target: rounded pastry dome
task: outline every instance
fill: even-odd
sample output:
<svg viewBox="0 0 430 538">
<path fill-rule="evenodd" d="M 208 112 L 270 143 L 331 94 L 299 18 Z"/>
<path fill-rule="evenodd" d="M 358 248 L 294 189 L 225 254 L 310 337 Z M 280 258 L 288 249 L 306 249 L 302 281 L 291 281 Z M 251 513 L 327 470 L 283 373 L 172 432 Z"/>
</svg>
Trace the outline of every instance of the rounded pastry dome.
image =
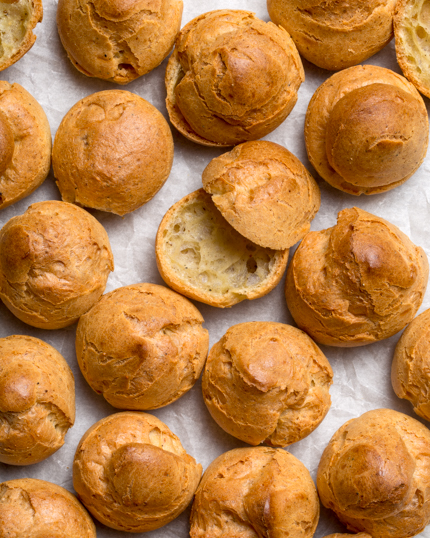
<svg viewBox="0 0 430 538">
<path fill-rule="evenodd" d="M 96 302 L 104 291 L 109 273 L 113 270 L 113 258 L 107 234 L 102 225 L 86 211 L 71 204 L 58 201 L 46 201 L 32 204 L 24 214 L 14 217 L 7 222 L 0 231 L 0 298 L 10 311 L 21 320 L 35 327 L 47 329 L 58 329 L 72 324 Z"/>
<path fill-rule="evenodd" d="M 398 228 L 385 220 L 357 208 L 350 208 L 339 212 L 337 224 L 332 228 L 307 234 L 296 251 L 287 271 L 286 290 L 287 305 L 297 325 L 319 343 L 329 345 L 345 347 L 360 346 L 390 337 L 402 329 L 412 320 L 423 300 L 428 278 L 428 260 L 423 249 L 414 245 Z"/>
<path fill-rule="evenodd" d="M 403 77 L 387 69 L 375 66 L 367 65 L 353 67 L 333 75 L 318 88 L 308 106 L 305 127 L 305 140 L 309 159 L 322 178 L 335 188 L 354 195 L 384 193 L 402 184 L 414 174 L 424 160 L 427 151 L 429 131 L 427 110 L 422 98 L 413 86 Z"/>
<path fill-rule="evenodd" d="M 62 198 L 66 202 L 114 213 L 122 216 L 140 207 L 151 199 L 162 188 L 170 173 L 173 161 L 173 141 L 170 129 L 162 114 L 151 104 L 139 96 L 127 91 L 117 90 L 108 90 L 90 95 L 81 100 L 72 107 L 63 119 L 55 136 L 52 155 L 53 169 Z"/>
<path fill-rule="evenodd" d="M 333 510 L 341 521 L 349 530 L 366 532 L 374 538 L 404 538 L 411 537 L 421 532 L 430 520 L 430 501 L 427 494 L 427 487 L 430 477 L 430 461 L 422 454 L 428 454 L 430 449 L 430 431 L 419 422 L 401 413 L 388 409 L 378 409 L 366 413 L 345 423 L 334 435 L 324 451 L 318 468 L 317 485 L 321 501 L 325 507 Z"/>
<path fill-rule="evenodd" d="M 149 414 L 134 412 L 124 412 L 112 415 L 101 420 L 92 426 L 82 438 L 76 452 L 73 467 L 73 485 L 80 499 L 93 516 L 108 527 L 129 532 L 144 532 L 160 528 L 182 513 L 191 501 L 201 477 L 202 468 L 183 448 L 177 436 L 173 434 L 165 424 Z"/>
<path fill-rule="evenodd" d="M 215 538 L 215 536 L 275 536 L 279 538 L 312 538 L 319 520 L 319 502 L 315 487 L 308 470 L 296 457 L 281 449 L 274 449 L 262 447 L 236 449 L 225 453 L 214 460 L 206 470 L 197 490 L 191 513 L 191 538 Z"/>
<path fill-rule="evenodd" d="M 204 401 L 214 420 L 228 433 L 252 445 L 263 443 L 277 447 L 285 447 L 302 439 L 311 433 L 323 420 L 331 405 L 329 391 L 333 374 L 330 364 L 322 352 L 306 334 L 291 326 L 273 322 L 248 322 L 232 326 L 218 343 L 211 348 L 204 372 L 202 386 Z"/>
<path fill-rule="evenodd" d="M 167 107 L 172 124 L 185 136 L 195 142 L 210 146 L 228 146 L 263 137 L 280 125 L 291 111 L 297 100 L 297 92 L 304 79 L 303 67 L 295 45 L 286 31 L 272 23 L 266 23 L 257 18 L 251 12 L 236 10 L 217 10 L 200 15 L 187 24 L 178 35 L 166 72 Z"/>
<path fill-rule="evenodd" d="M 109 403 L 117 408 L 143 410 L 159 408 L 175 401 L 192 387 L 199 377 L 207 356 L 209 341 L 208 331 L 202 327 L 203 319 L 196 307 L 188 300 L 167 288 L 153 284 L 142 283 L 119 288 L 103 296 L 94 307 L 80 318 L 76 338 L 76 352 L 79 365 L 86 380 L 95 391 L 102 394 Z"/>
<path fill-rule="evenodd" d="M 147 73 L 159 65 L 172 49 L 175 38 L 180 28 L 183 5 L 182 0 L 160 0 L 156 2 L 149 0 L 83 0 L 59 0 L 57 11 L 57 27 L 61 41 L 72 64 L 83 74 L 121 84 L 126 84 Z"/>
<path fill-rule="evenodd" d="M 292 246 L 309 231 L 311 222 L 320 207 L 320 193 L 317 183 L 298 159 L 284 147 L 269 141 L 251 141 L 237 146 L 231 151 L 213 159 L 202 173 L 203 188 L 212 195 L 212 200 L 223 216 L 240 234 L 261 246 L 276 249 L 286 249 Z"/>
</svg>

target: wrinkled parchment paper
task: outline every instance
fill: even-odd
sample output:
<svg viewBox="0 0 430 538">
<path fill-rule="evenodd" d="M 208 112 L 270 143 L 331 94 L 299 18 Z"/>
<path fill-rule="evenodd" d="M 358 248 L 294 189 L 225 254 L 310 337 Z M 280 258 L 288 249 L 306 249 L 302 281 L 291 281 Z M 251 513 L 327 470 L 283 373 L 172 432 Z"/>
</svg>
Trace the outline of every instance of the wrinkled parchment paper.
<svg viewBox="0 0 430 538">
<path fill-rule="evenodd" d="M 172 204 L 190 192 L 201 187 L 201 173 L 210 160 L 227 150 L 203 147 L 188 141 L 173 129 L 175 156 L 171 175 L 162 189 L 149 203 L 123 218 L 103 212 L 91 211 L 108 231 L 115 260 L 115 270 L 109 277 L 106 292 L 122 286 L 140 282 L 164 284 L 157 270 L 154 253 L 155 234 L 162 217 Z M 35 45 L 21 60 L 0 74 L 0 79 L 21 84 L 39 101 L 48 116 L 53 137 L 65 113 L 78 101 L 93 92 L 116 88 L 126 89 L 147 99 L 166 116 L 164 78 L 167 60 L 153 71 L 124 87 L 82 75 L 70 63 L 58 37 L 55 20 L 57 5 L 56 0 L 44 0 L 44 19 L 36 28 L 37 39 Z M 332 406 L 325 420 L 310 436 L 290 447 L 290 451 L 305 464 L 314 479 L 322 452 L 333 434 L 343 423 L 369 410 L 384 407 L 395 409 L 416 418 L 409 403 L 396 397 L 390 384 L 390 369 L 393 351 L 399 335 L 388 340 L 363 347 L 350 349 L 322 347 L 334 370 L 334 382 L 331 390 Z M 36 465 L 17 467 L 0 464 L 0 481 L 28 477 L 51 481 L 73 492 L 71 469 L 75 450 L 81 437 L 94 422 L 117 411 L 87 385 L 77 365 L 74 344 L 76 325 L 60 330 L 50 331 L 35 329 L 21 322 L 0 303 L 0 338 L 15 334 L 27 334 L 44 340 L 63 354 L 75 374 L 77 410 L 75 426 L 67 433 L 65 445 L 48 459 Z M 430 255 L 430 184 L 429 180 L 430 162 L 428 157 L 416 174 L 403 185 L 389 192 L 368 197 L 357 197 L 337 191 L 317 177 L 322 196 L 321 209 L 311 225 L 314 231 L 335 225 L 338 211 L 355 205 L 384 218 L 395 224 Z M 179 436 L 184 447 L 205 468 L 218 456 L 228 450 L 246 445 L 221 430 L 207 412 L 201 396 L 201 386 L 199 381 L 190 392 L 171 405 L 151 412 L 164 422 Z M 264 297 L 253 301 L 245 301 L 229 309 L 220 309 L 197 303 L 209 330 L 211 346 L 218 341 L 229 327 L 239 322 L 265 320 L 294 324 L 284 301 L 284 278 L 276 289 Z M 307 159 L 303 133 L 306 109 L 312 94 L 330 73 L 304 61 L 306 80 L 300 89 L 297 105 L 283 124 L 265 138 L 288 147 L 316 176 Z M 269 20 L 265 0 L 212 0 L 184 0 L 183 25 L 201 13 L 214 9 L 248 9 L 265 21 Z M 0 212 L 0 227 L 15 215 L 22 214 L 32 202 L 61 198 L 51 171 L 45 183 L 32 195 Z M 189 535 L 189 509 L 166 527 L 144 534 L 149 538 L 183 538 Z M 401 74 L 396 61 L 394 46 L 393 42 L 365 63 L 387 67 Z M 332 532 L 345 531 L 333 515 L 322 507 L 321 518 L 315 537 L 320 538 Z M 99 538 L 127 536 L 127 533 L 112 530 L 96 522 Z M 428 291 L 420 312 L 430 307 L 430 295 Z M 420 536 L 430 538 L 430 526 Z"/>
</svg>

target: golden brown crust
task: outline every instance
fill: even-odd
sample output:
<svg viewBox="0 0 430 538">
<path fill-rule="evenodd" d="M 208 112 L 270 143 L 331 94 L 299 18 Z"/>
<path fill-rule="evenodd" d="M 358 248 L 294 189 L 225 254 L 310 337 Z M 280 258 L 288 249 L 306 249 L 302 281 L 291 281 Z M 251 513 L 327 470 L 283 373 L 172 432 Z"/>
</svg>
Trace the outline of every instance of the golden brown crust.
<svg viewBox="0 0 430 538">
<path fill-rule="evenodd" d="M 381 193 L 400 185 L 412 176 L 425 158 L 428 142 L 428 114 L 423 100 L 412 84 L 399 75 L 387 69 L 375 66 L 366 65 L 354 67 L 333 75 L 317 89 L 308 106 L 305 125 L 305 139 L 309 160 L 321 176 L 333 187 L 355 195 Z"/>
<path fill-rule="evenodd" d="M 423 249 L 414 245 L 399 229 L 385 220 L 357 208 L 340 211 L 337 225 L 329 229 L 307 234 L 296 251 L 287 271 L 286 296 L 288 307 L 297 325 L 319 343 L 333 346 L 350 347 L 359 346 L 390 337 L 408 324 L 413 318 L 423 299 L 428 279 L 428 261 Z"/>
<path fill-rule="evenodd" d="M 266 0 L 269 14 L 274 23 L 281 25 L 289 32 L 299 51 L 306 59 L 318 66 L 330 70 L 340 70 L 360 63 L 382 49 L 393 38 L 393 15 L 397 0 Z"/>
<path fill-rule="evenodd" d="M 8 4 L 7 9 L 7 16 L 4 20 L 9 23 L 12 19 L 12 24 L 8 25 L 3 29 L 0 22 L 0 33 L 2 37 L 0 60 L 0 72 L 17 62 L 24 54 L 30 50 L 36 40 L 36 36 L 33 31 L 37 24 L 42 21 L 43 15 L 43 7 L 42 0 L 19 0 L 11 2 L 7 0 L 3 3 Z M 9 31 L 13 28 L 14 34 Z"/>
<path fill-rule="evenodd" d="M 395 44 L 397 60 L 402 71 L 406 78 L 425 96 L 430 97 L 430 64 L 428 52 L 430 37 L 428 33 L 428 23 L 427 6 L 425 0 L 397 0 L 394 16 L 394 24 Z"/>
<path fill-rule="evenodd" d="M 430 477 L 430 465 L 428 455 L 430 451 L 430 431 L 417 421 L 401 413 L 388 409 L 378 409 L 364 414 L 358 418 L 349 421 L 336 432 L 324 452 L 318 470 L 317 485 L 321 501 L 325 507 L 332 509 L 349 530 L 367 532 L 374 538 L 405 538 L 414 536 L 423 530 L 430 520 L 430 496 L 428 488 Z"/>
<path fill-rule="evenodd" d="M 393 388 L 398 397 L 408 400 L 413 404 L 415 413 L 426 420 L 430 421 L 430 402 L 429 398 L 430 386 L 430 379 L 429 375 L 430 369 L 430 310 L 426 310 L 412 321 L 403 333 L 396 347 L 392 364 L 391 377 Z"/>
<path fill-rule="evenodd" d="M 151 0 L 94 0 L 58 0 L 57 25 L 60 38 L 71 62 L 79 71 L 87 76 L 100 78 L 120 84 L 126 84 L 147 73 L 159 65 L 172 49 L 175 38 L 180 29 L 183 5 L 182 0 L 162 0 L 155 2 Z"/>
<path fill-rule="evenodd" d="M 81 500 L 91 514 L 104 524 L 115 529 L 130 532 L 144 532 L 156 529 L 168 523 L 180 514 L 190 503 L 200 479 L 202 468 L 183 448 L 177 436 L 173 434 L 165 424 L 149 414 L 134 412 L 124 412 L 112 415 L 99 421 L 88 430 L 81 440 L 76 452 L 73 467 L 73 485 Z"/>
<path fill-rule="evenodd" d="M 208 331 L 202 328 L 203 318 L 195 306 L 185 298 L 165 287 L 152 284 L 137 284 L 117 289 L 101 298 L 79 321 L 76 338 L 76 352 L 80 368 L 86 380 L 95 391 L 102 394 L 112 406 L 122 409 L 155 409 L 171 403 L 190 390 L 199 377 L 207 355 L 209 343 Z"/>
<path fill-rule="evenodd" d="M 203 376 L 202 387 L 204 401 L 214 420 L 228 433 L 252 445 L 263 443 L 277 447 L 285 447 L 306 437 L 320 424 L 328 412 L 331 402 L 329 392 L 333 374 L 330 364 L 321 351 L 305 333 L 291 326 L 273 322 L 248 322 L 232 326 L 218 343 L 213 346 L 209 354 Z"/>
<path fill-rule="evenodd" d="M 167 284 L 178 292 L 191 298 L 220 308 L 229 307 L 245 299 L 254 299 L 265 295 L 278 284 L 285 270 L 288 259 L 288 250 L 277 251 L 258 246 L 243 237 L 230 226 L 214 205 L 209 194 L 201 189 L 191 193 L 172 206 L 161 221 L 156 238 L 156 255 L 157 265 L 162 277 Z"/>
<path fill-rule="evenodd" d="M 46 201 L 32 204 L 24 214 L 14 217 L 7 222 L 0 231 L 0 297 L 7 308 L 21 320 L 35 327 L 47 329 L 55 329 L 65 327 L 73 323 L 95 303 L 104 291 L 109 272 L 113 270 L 113 257 L 106 231 L 98 221 L 84 210 L 68 203 L 56 201 Z"/>
<path fill-rule="evenodd" d="M 22 87 L 18 84 L 11 84 L 5 81 L 0 81 L 0 141 L 1 145 L 0 156 L 0 210 L 27 196 L 43 183 L 49 172 L 51 160 L 51 133 L 47 117 L 39 103 Z"/>
<path fill-rule="evenodd" d="M 63 538 L 96 538 L 96 530 L 92 519 L 76 497 L 63 488 L 55 484 L 37 479 L 24 478 L 0 483 L 0 523 L 1 535 L 5 537 L 19 537 L 44 538 L 48 537 Z"/>
<path fill-rule="evenodd" d="M 304 71 L 298 52 L 287 32 L 271 23 L 266 23 L 256 18 L 252 12 L 236 10 L 217 10 L 203 14 L 189 22 L 181 31 L 176 40 L 175 47 L 166 69 L 167 108 L 172 123 L 183 135 L 195 142 L 210 146 L 229 146 L 263 137 L 281 124 L 291 111 L 297 99 L 297 92 L 304 79 Z"/>
<path fill-rule="evenodd" d="M 38 339 L 28 336 L 10 336 L 0 339 L 0 462 L 15 465 L 26 465 L 36 463 L 50 456 L 62 446 L 68 429 L 75 423 L 75 390 L 73 374 L 62 355 L 49 345 Z"/>
<path fill-rule="evenodd" d="M 212 200 L 223 216 L 239 233 L 259 245 L 274 249 L 285 249 L 291 247 L 309 231 L 311 222 L 320 206 L 320 191 L 314 179 L 298 159 L 285 148 L 272 142 L 262 141 L 255 141 L 238 145 L 231 151 L 212 160 L 203 172 L 202 179 L 204 189 L 212 195 Z"/>
<path fill-rule="evenodd" d="M 335 533 L 326 536 L 323 538 L 372 538 L 369 534 L 365 533 L 350 534 L 344 533 Z"/>
<path fill-rule="evenodd" d="M 212 462 L 205 472 L 196 494 L 192 509 L 190 537 L 195 538 L 217 538 L 221 536 L 235 537 L 272 536 L 278 538 L 311 538 L 315 531 L 319 517 L 319 503 L 315 487 L 307 469 L 299 460 L 284 450 L 260 447 L 256 448 L 240 448 L 224 453 Z"/>
<path fill-rule="evenodd" d="M 150 200 L 163 185 L 169 176 L 173 161 L 173 141 L 170 129 L 162 114 L 152 105 L 140 97 L 127 91 L 109 90 L 93 94 L 81 100 L 73 106 L 63 119 L 55 137 L 52 156 L 54 173 L 63 201 L 122 215 L 133 211 Z"/>
</svg>

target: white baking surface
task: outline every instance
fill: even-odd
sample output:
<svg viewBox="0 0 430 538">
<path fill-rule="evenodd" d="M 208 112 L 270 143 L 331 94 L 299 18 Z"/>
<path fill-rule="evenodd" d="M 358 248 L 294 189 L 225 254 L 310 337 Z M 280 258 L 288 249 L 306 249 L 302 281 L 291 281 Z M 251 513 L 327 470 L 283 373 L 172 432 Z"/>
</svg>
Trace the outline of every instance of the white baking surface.
<svg viewBox="0 0 430 538">
<path fill-rule="evenodd" d="M 103 212 L 92 212 L 105 227 L 109 235 L 115 260 L 115 270 L 109 277 L 106 292 L 122 286 L 140 282 L 164 284 L 157 270 L 154 252 L 155 235 L 159 222 L 171 205 L 190 192 L 201 187 L 201 173 L 210 160 L 227 150 L 203 147 L 188 141 L 173 129 L 175 156 L 172 172 L 165 185 L 149 203 L 123 218 Z M 53 136 L 66 112 L 80 99 L 96 91 L 118 88 L 126 89 L 143 97 L 157 107 L 166 117 L 164 76 L 167 60 L 153 71 L 124 87 L 82 75 L 70 63 L 58 37 L 55 20 L 57 4 L 56 0 L 44 0 L 44 20 L 36 27 L 37 40 L 32 49 L 18 62 L 0 74 L 0 79 L 19 83 L 39 101 L 48 116 Z M 399 334 L 388 340 L 363 347 L 352 349 L 322 347 L 333 368 L 334 382 L 331 390 L 332 406 L 325 420 L 310 436 L 290 447 L 290 451 L 306 465 L 314 479 L 322 452 L 334 432 L 346 421 L 372 409 L 387 407 L 403 412 L 416 418 L 409 403 L 396 397 L 390 384 L 390 367 L 394 348 Z M 78 368 L 74 350 L 75 325 L 62 330 L 50 331 L 35 329 L 19 321 L 0 302 L 0 338 L 15 334 L 25 334 L 40 338 L 55 347 L 66 359 L 75 374 L 77 411 L 75 424 L 66 437 L 65 445 L 47 460 L 33 466 L 17 467 L 0 464 L 0 481 L 28 477 L 51 481 L 73 492 L 71 469 L 74 453 L 81 437 L 94 422 L 117 411 L 87 386 Z M 430 160 L 428 157 L 416 174 L 403 185 L 387 193 L 366 197 L 357 197 L 337 191 L 317 177 L 322 196 L 321 208 L 312 224 L 312 230 L 320 230 L 334 225 L 338 211 L 354 205 L 384 218 L 395 224 L 430 255 L 430 221 L 428 217 L 430 202 Z M 201 396 L 201 387 L 199 381 L 192 390 L 176 402 L 164 408 L 151 412 L 166 423 L 180 438 L 185 449 L 206 468 L 212 460 L 227 450 L 246 445 L 221 430 L 207 412 Z M 218 341 L 229 327 L 239 322 L 265 320 L 294 324 L 284 301 L 284 278 L 276 289 L 264 297 L 253 301 L 245 301 L 229 309 L 219 309 L 195 302 L 205 319 L 211 346 Z M 297 105 L 283 124 L 265 138 L 288 147 L 316 176 L 307 159 L 303 133 L 306 109 L 313 92 L 331 74 L 304 61 L 306 80 L 300 89 Z M 265 0 L 185 0 L 183 25 L 203 12 L 213 9 L 245 9 L 253 11 L 263 20 L 269 21 Z M 12 217 L 23 213 L 30 204 L 42 200 L 61 199 L 51 171 L 45 183 L 29 197 L 0 212 L 0 227 Z M 135 535 L 151 538 L 182 538 L 189 535 L 188 511 L 160 530 Z M 320 538 L 330 533 L 345 531 L 333 515 L 322 507 L 320 522 L 315 537 Z M 385 49 L 365 62 L 386 67 L 401 73 L 395 58 L 393 41 Z M 129 536 L 96 523 L 98 538 Z M 430 295 L 428 291 L 420 312 L 430 307 Z M 430 526 L 419 536 L 430 538 Z"/>
</svg>

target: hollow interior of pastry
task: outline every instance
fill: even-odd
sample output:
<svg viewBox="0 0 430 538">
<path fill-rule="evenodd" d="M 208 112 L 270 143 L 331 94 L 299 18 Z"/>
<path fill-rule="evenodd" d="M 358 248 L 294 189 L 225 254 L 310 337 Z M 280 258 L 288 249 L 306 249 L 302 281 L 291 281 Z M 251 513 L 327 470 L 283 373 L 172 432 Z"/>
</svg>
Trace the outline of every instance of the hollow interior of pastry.
<svg viewBox="0 0 430 538">
<path fill-rule="evenodd" d="M 418 77 L 424 81 L 430 86 L 430 76 L 428 72 L 430 61 L 430 2 L 421 0 L 417 2 L 409 2 L 405 8 L 405 15 L 403 21 L 404 26 L 403 30 L 406 41 L 406 55 L 412 69 L 416 71 Z"/>
<path fill-rule="evenodd" d="M 208 196 L 203 199 L 194 199 L 179 207 L 164 231 L 164 253 L 170 266 L 178 277 L 195 287 L 206 292 L 223 294 L 229 291 L 259 287 L 271 272 L 278 251 L 258 246 L 242 236 L 225 220 Z"/>
<path fill-rule="evenodd" d="M 31 0 L 19 0 L 8 2 L 0 2 L 0 61 L 10 58 L 18 51 L 25 36 L 29 22 L 31 18 L 33 10 Z"/>
</svg>

